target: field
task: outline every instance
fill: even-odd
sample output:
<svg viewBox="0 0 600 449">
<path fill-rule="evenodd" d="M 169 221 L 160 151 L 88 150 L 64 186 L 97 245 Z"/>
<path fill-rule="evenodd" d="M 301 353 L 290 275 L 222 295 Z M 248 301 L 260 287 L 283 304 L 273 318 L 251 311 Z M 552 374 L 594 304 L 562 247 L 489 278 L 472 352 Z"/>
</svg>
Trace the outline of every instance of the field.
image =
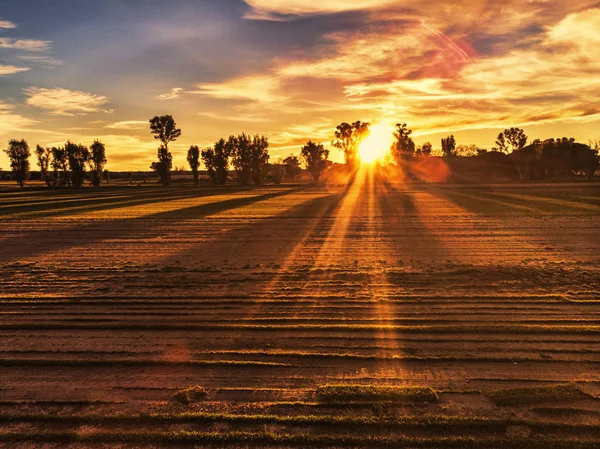
<svg viewBox="0 0 600 449">
<path fill-rule="evenodd" d="M 54 191 L 6 189 L 0 193 L 0 447 L 245 447 L 598 448 L 600 426 L 600 183 L 569 183 L 478 185 L 391 184 L 364 170 L 351 185 L 288 185 L 247 189 L 128 187 Z"/>
</svg>

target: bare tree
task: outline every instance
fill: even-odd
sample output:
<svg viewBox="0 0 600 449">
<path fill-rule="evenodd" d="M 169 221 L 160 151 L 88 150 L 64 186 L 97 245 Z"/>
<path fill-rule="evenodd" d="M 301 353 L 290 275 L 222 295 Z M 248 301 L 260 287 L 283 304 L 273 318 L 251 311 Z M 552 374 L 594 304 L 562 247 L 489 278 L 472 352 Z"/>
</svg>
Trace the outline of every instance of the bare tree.
<svg viewBox="0 0 600 449">
<path fill-rule="evenodd" d="M 29 147 L 26 141 L 24 139 L 20 140 L 10 140 L 8 148 L 4 150 L 10 160 L 11 168 L 21 188 L 23 188 L 30 175 L 30 165 L 29 158 L 31 154 Z"/>
<path fill-rule="evenodd" d="M 199 181 L 198 170 L 200 163 L 199 159 L 200 157 L 200 151 L 198 146 L 193 145 L 189 148 L 187 156 L 187 160 L 189 164 L 193 174 L 194 185 L 198 187 Z"/>
</svg>

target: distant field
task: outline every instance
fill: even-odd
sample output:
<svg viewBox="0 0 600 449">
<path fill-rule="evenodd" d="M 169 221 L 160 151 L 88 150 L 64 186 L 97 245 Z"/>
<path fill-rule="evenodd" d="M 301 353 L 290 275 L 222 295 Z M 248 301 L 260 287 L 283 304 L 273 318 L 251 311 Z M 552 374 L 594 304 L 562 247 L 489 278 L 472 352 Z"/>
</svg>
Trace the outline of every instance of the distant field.
<svg viewBox="0 0 600 449">
<path fill-rule="evenodd" d="M 0 447 L 244 447 L 595 448 L 600 440 L 600 189 L 599 183 L 494 185 L 390 185 L 366 171 L 350 187 L 294 185 L 248 189 L 130 187 L 75 190 L 0 191 Z"/>
</svg>

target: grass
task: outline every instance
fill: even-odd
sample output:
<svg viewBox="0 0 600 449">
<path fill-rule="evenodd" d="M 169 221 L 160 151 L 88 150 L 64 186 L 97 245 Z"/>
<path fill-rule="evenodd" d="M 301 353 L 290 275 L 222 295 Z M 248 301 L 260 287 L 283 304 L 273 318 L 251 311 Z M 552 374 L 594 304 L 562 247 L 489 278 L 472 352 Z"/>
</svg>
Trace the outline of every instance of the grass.
<svg viewBox="0 0 600 449">
<path fill-rule="evenodd" d="M 354 385 L 348 384 L 346 385 L 322 385 L 317 388 L 317 394 L 319 398 L 327 402 L 382 401 L 434 402 L 438 400 L 438 395 L 434 390 L 428 387 L 398 386 L 384 386 Z"/>
<path fill-rule="evenodd" d="M 4 359 L 0 359 L 0 367 L 31 366 L 47 366 L 51 367 L 55 366 L 70 367 L 107 366 L 121 365 L 130 366 L 233 366 L 256 367 L 283 367 L 287 368 L 294 367 L 292 364 L 257 361 L 229 360 L 197 360 L 185 361 L 155 360 L 113 359 L 107 360 L 85 359 Z"/>
<path fill-rule="evenodd" d="M 193 431 L 163 432 L 96 432 L 82 433 L 74 431 L 65 432 L 22 432 L 0 433 L 0 442 L 77 443 L 110 443 L 155 444 L 168 445 L 176 447 L 206 444 L 228 447 L 235 444 L 258 446 L 276 446 L 333 447 L 400 448 L 426 449 L 431 448 L 485 449 L 499 448 L 510 449 L 597 449 L 597 441 L 580 441 L 569 439 L 530 439 L 486 438 L 478 439 L 471 437 L 426 437 L 380 436 L 331 435 L 317 434 L 280 434 L 272 432 L 246 432 L 242 431 L 224 432 L 197 432 Z"/>
<path fill-rule="evenodd" d="M 529 387 L 494 390 L 485 394 L 495 404 L 499 406 L 518 406 L 542 404 L 547 403 L 576 401 L 586 399 L 595 398 L 572 383 L 571 384 L 557 385 L 537 387 Z"/>
<path fill-rule="evenodd" d="M 188 405 L 205 399 L 208 393 L 202 386 L 196 385 L 181 390 L 176 393 L 173 397 L 174 400 L 185 405 Z"/>
</svg>

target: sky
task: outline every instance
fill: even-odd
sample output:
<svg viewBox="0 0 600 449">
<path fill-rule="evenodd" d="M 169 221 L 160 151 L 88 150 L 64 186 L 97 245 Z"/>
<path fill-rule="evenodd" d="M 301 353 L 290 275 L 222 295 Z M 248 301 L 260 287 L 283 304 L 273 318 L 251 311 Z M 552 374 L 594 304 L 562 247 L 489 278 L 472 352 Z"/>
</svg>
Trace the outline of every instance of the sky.
<svg viewBox="0 0 600 449">
<path fill-rule="evenodd" d="M 209 146 L 220 138 L 243 132 L 269 136 L 272 161 L 298 152 L 307 139 L 330 144 L 337 124 L 359 120 L 379 124 L 408 123 L 418 144 L 430 141 L 439 149 L 441 137 L 454 133 L 458 144 L 472 144 L 491 149 L 499 131 L 512 126 L 523 127 L 531 139 L 569 136 L 583 142 L 600 137 L 600 2 L 587 0 L 461 0 L 428 2 L 421 0 L 245 0 L 0 0 L 0 148 L 5 148 L 9 139 L 25 138 L 31 147 L 63 145 L 67 139 L 89 145 L 97 138 L 106 143 L 110 170 L 145 170 L 156 157 L 157 143 L 149 133 L 148 120 L 155 115 L 172 114 L 183 135 L 171 148 L 176 166 L 186 165 L 185 156 L 190 145 Z M 4 153 L 0 154 L 0 168 L 9 169 Z M 334 148 L 332 159 L 342 161 L 342 155 Z"/>
</svg>

